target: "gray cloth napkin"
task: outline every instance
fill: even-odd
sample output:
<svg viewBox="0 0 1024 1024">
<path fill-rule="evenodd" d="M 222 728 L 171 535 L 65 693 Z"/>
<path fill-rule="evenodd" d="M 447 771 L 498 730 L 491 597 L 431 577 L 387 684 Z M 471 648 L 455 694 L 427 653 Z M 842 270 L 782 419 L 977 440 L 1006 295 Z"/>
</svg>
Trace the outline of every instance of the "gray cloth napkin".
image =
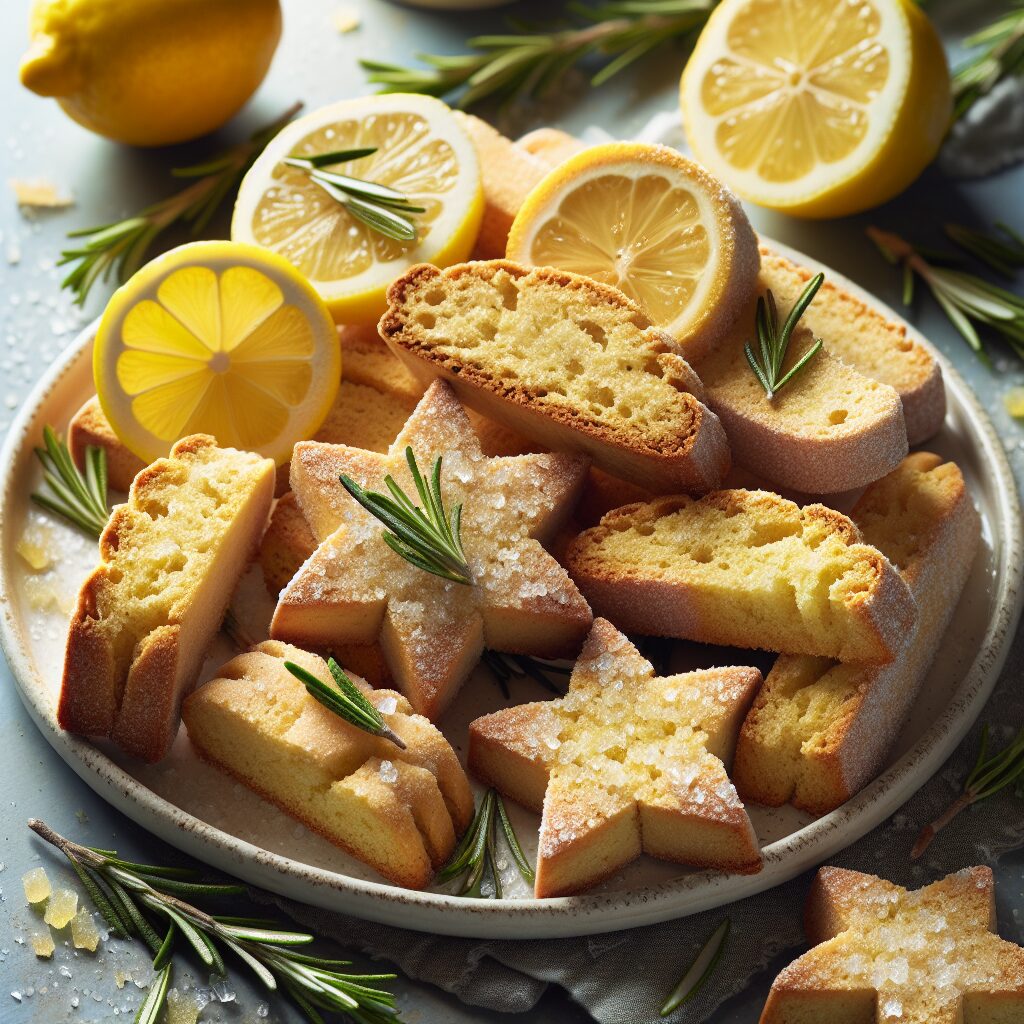
<svg viewBox="0 0 1024 1024">
<path fill-rule="evenodd" d="M 751 978 L 784 949 L 798 953 L 803 940 L 801 913 L 812 872 L 780 886 L 731 905 L 654 926 L 574 939 L 502 941 L 436 937 L 354 919 L 274 897 L 274 901 L 293 919 L 347 946 L 390 960 L 413 978 L 433 983 L 469 1004 L 509 1012 L 525 1012 L 536 1003 L 550 983 L 560 985 L 601 1024 L 644 1024 L 658 1020 L 658 1007 L 710 935 L 726 915 L 732 922 L 731 936 L 719 966 L 696 998 L 668 1019 L 679 1024 L 709 1020 L 712 1012 L 731 996 L 745 988 Z M 943 768 L 893 817 L 829 863 L 882 876 L 914 889 L 968 865 L 990 863 L 1000 854 L 1024 844 L 1024 815 L 1012 787 L 967 811 L 940 833 L 920 863 L 911 864 L 908 853 L 921 827 L 936 817 L 959 791 L 976 755 L 982 723 L 991 723 L 992 750 L 1007 742 L 1024 720 L 1024 628 L 1017 637 L 996 691 L 971 733 Z"/>
</svg>

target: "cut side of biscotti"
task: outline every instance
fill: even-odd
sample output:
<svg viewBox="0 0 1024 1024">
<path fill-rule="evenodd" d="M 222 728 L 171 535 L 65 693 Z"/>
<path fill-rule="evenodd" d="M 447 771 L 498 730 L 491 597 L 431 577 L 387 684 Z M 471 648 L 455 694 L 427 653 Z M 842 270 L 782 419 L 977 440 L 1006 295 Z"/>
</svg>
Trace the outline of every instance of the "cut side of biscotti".
<svg viewBox="0 0 1024 1024">
<path fill-rule="evenodd" d="M 865 540 L 881 551 L 897 567 L 917 602 L 918 618 L 892 663 L 878 667 L 839 664 L 825 659 L 786 655 L 777 659 L 744 723 L 737 750 L 733 779 L 745 799 L 776 806 L 788 801 L 815 814 L 825 814 L 846 801 L 878 774 L 933 661 L 971 569 L 980 539 L 980 521 L 957 465 L 923 451 L 909 455 L 896 470 L 866 490 L 851 513 Z"/>
<path fill-rule="evenodd" d="M 667 636 L 717 644 L 832 657 L 842 661 L 881 663 L 892 660 L 917 615 L 913 597 L 897 570 L 879 550 L 862 543 L 855 524 L 840 513 L 820 505 L 799 506 L 770 492 L 738 490 L 717 491 L 698 500 L 682 496 L 661 498 L 615 510 L 577 538 L 566 557 L 570 573 L 594 609 L 628 633 Z"/>
<path fill-rule="evenodd" d="M 177 442 L 168 458 L 158 460 L 136 476 L 126 504 L 116 506 L 100 541 L 100 564 L 83 584 L 69 628 L 58 712 L 60 727 L 72 732 L 110 737 L 125 751 L 152 763 L 163 758 L 178 730 L 180 702 L 194 684 L 207 649 L 220 624 L 233 591 L 257 546 L 269 514 L 274 484 L 274 462 L 246 452 L 219 448 L 211 436 L 195 435 Z"/>
<path fill-rule="evenodd" d="M 395 884 L 416 889 L 423 888 L 452 853 L 456 840 L 472 820 L 474 805 L 467 779 L 452 748 L 436 728 L 416 714 L 401 693 L 372 689 L 359 679 L 353 678 L 405 745 L 404 751 L 392 742 L 355 727 L 319 703 L 285 667 L 285 661 L 293 661 L 330 685 L 328 667 L 321 658 L 277 641 L 267 641 L 223 666 L 215 678 L 193 693 L 185 702 L 182 714 L 192 743 L 200 754 L 321 835 L 369 865 Z"/>
<path fill-rule="evenodd" d="M 413 371 L 425 379 L 444 377 L 467 405 L 548 447 L 587 454 L 600 469 L 654 490 L 703 491 L 716 486 L 729 467 L 729 452 L 721 422 L 701 403 L 702 384 L 684 359 L 673 352 L 674 340 L 652 326 L 648 317 L 622 293 L 581 276 L 547 268 L 528 269 L 504 260 L 456 265 L 443 271 L 428 265 L 415 266 L 389 288 L 389 309 L 380 322 L 380 334 Z"/>
<path fill-rule="evenodd" d="M 906 326 L 886 318 L 875 305 L 865 302 L 827 276 L 814 301 L 800 320 L 817 337 L 821 338 L 830 354 L 869 378 L 894 389 L 900 397 L 909 444 L 915 447 L 939 432 L 945 416 L 946 400 L 941 368 L 935 355 L 919 342 L 908 336 Z M 772 290 L 782 310 L 790 308 L 815 272 L 761 244 L 761 281 Z"/>
<path fill-rule="evenodd" d="M 679 863 L 742 873 L 758 872 L 762 864 L 754 830 L 726 772 L 739 723 L 762 677 L 755 668 L 726 667 L 659 678 L 631 642 L 607 621 L 597 618 L 574 669 L 565 698 L 510 707 L 475 720 L 470 726 L 469 766 L 472 773 L 516 801 L 542 814 L 535 889 L 537 897 L 568 895 L 590 887 L 642 853 Z"/>
<path fill-rule="evenodd" d="M 833 334 L 811 330 L 811 312 L 833 299 L 834 289 L 826 299 L 820 290 L 793 333 L 784 369 L 794 366 L 819 337 L 824 345 L 798 375 L 769 400 L 745 357 L 745 344 L 755 339 L 756 293 L 715 350 L 696 365 L 705 387 L 705 401 L 722 420 L 735 462 L 754 470 L 778 487 L 819 495 L 858 489 L 895 468 L 909 448 L 900 396 L 892 387 L 864 374 L 832 352 Z M 762 263 L 759 279 L 760 294 L 770 288 L 776 297 L 780 318 L 786 317 L 800 291 L 785 300 L 776 290 L 777 262 Z M 782 282 L 790 285 L 800 269 L 790 263 Z"/>
</svg>

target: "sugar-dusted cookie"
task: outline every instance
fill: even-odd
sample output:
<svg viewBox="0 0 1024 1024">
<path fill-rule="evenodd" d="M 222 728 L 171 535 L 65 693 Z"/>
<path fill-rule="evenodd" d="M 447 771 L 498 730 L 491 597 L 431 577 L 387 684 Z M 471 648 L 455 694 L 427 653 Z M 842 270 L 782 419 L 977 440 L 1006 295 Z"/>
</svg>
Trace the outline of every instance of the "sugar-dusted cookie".
<svg viewBox="0 0 1024 1024">
<path fill-rule="evenodd" d="M 775 978 L 760 1024 L 988 1024 L 1008 1024 L 1024 1020 L 1024 949 L 995 935 L 994 884 L 989 867 L 970 867 L 913 892 L 874 876 L 832 867 L 820 868 L 805 908 L 805 930 L 814 947 L 787 967 Z"/>
<path fill-rule="evenodd" d="M 469 770 L 505 794 L 542 815 L 535 890 L 538 897 L 565 895 L 586 889 L 643 853 L 689 865 L 746 873 L 759 872 L 762 862 L 753 828 L 726 772 L 739 724 L 762 678 L 755 668 L 726 667 L 660 678 L 629 640 L 605 620 L 597 619 L 573 672 L 565 698 L 511 707 L 475 720 L 470 727 Z"/>
</svg>

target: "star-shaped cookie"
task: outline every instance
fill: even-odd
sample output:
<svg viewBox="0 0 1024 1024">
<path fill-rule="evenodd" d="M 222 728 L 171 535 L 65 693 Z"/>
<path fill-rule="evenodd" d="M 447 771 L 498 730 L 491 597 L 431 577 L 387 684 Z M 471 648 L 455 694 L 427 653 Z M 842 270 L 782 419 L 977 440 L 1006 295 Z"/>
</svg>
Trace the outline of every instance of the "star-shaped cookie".
<svg viewBox="0 0 1024 1024">
<path fill-rule="evenodd" d="M 394 680 L 417 712 L 435 720 L 445 709 L 485 648 L 546 657 L 575 656 L 592 620 L 591 610 L 564 569 L 542 546 L 571 512 L 587 473 L 587 459 L 567 454 L 530 454 L 512 457 L 485 457 L 466 413 L 446 382 L 431 384 L 387 454 L 308 441 L 295 446 L 290 473 L 291 487 L 319 545 L 280 596 L 271 627 L 272 637 L 327 650 L 341 644 L 380 642 Z M 383 541 L 383 525 L 363 509 L 340 484 L 339 475 L 346 474 L 367 489 L 386 493 L 385 476 L 390 473 L 405 492 L 418 500 L 404 452 L 411 446 L 421 471 L 428 475 L 437 455 L 442 456 L 441 493 L 447 511 L 462 502 L 461 536 L 474 584 L 447 581 L 407 562 Z"/>
<path fill-rule="evenodd" d="M 643 852 L 688 865 L 748 873 L 759 872 L 762 864 L 756 836 L 722 762 L 730 758 L 739 726 L 762 678 L 755 668 L 728 666 L 660 678 L 631 642 L 607 621 L 597 618 L 572 674 L 568 694 L 560 699 L 516 706 L 479 718 L 470 725 L 469 766 L 472 772 L 511 798 L 542 814 L 535 891 L 538 898 L 571 894 L 597 883 Z"/>
<path fill-rule="evenodd" d="M 856 1022 L 867 1024 L 994 1024 L 1024 1020 L 1024 949 L 995 935 L 994 884 L 990 868 L 970 867 L 913 892 L 878 877 L 826 866 L 818 872 L 805 912 L 805 928 L 814 947 L 783 970 L 774 981 L 760 1024 Z"/>
</svg>

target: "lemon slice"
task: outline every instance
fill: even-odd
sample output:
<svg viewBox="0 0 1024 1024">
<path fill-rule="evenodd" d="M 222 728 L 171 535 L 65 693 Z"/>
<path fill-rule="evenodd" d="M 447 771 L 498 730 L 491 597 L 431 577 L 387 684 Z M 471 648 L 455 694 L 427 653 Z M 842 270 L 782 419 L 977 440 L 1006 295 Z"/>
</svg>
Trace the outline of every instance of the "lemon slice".
<svg viewBox="0 0 1024 1024">
<path fill-rule="evenodd" d="M 478 158 L 472 142 L 449 108 L 439 100 L 421 95 L 390 94 L 343 101 L 324 107 L 290 124 L 272 140 L 242 181 L 234 210 L 231 238 L 264 246 L 287 258 L 310 279 L 339 323 L 374 323 L 386 309 L 386 287 L 410 266 L 423 261 L 442 267 L 466 260 L 475 241 L 484 210 Z M 332 151 L 376 147 L 374 154 L 327 169 L 399 190 L 425 211 L 412 216 L 419 232 L 415 241 L 403 242 L 386 237 L 351 216 L 344 206 L 314 182 L 306 171 L 282 163 L 287 156 L 310 156 Z"/>
<path fill-rule="evenodd" d="M 737 200 L 699 166 L 666 146 L 636 143 L 613 143 L 587 148 L 556 168 L 530 192 L 510 229 L 507 258 L 531 266 L 551 266 L 585 275 L 618 288 L 641 305 L 654 322 L 676 338 L 683 355 L 694 361 L 709 352 L 739 314 L 753 292 L 759 265 L 758 241 Z"/>
<path fill-rule="evenodd" d="M 341 372 L 341 357 L 334 320 L 313 288 L 286 260 L 259 247 L 229 242 L 197 242 L 174 249 L 147 264 L 113 295 L 102 318 L 94 343 L 93 364 L 96 391 L 103 410 L 119 439 L 146 463 L 165 455 L 177 439 L 195 433 L 210 433 L 223 445 L 262 454 L 281 464 L 289 460 L 295 442 L 311 437 L 323 421 L 337 394 Z"/>
<path fill-rule="evenodd" d="M 697 158 L 745 198 L 760 204 L 803 216 L 836 217 L 873 207 L 904 190 L 934 157 L 950 122 L 951 106 L 949 73 L 942 46 L 930 22 L 912 0 L 723 0 L 707 22 L 682 76 L 681 99 L 687 136 Z"/>
</svg>

